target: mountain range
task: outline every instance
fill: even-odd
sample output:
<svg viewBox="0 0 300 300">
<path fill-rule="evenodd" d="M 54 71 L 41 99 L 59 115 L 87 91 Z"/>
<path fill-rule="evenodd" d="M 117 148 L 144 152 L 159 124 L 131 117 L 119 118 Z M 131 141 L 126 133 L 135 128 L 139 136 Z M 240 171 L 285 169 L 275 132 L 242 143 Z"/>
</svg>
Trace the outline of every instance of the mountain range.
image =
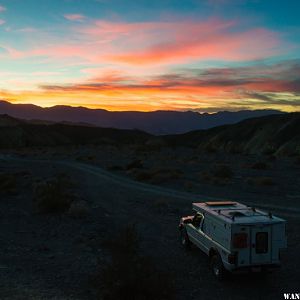
<svg viewBox="0 0 300 300">
<path fill-rule="evenodd" d="M 13 117 L 31 121 L 35 123 L 55 122 L 56 123 L 75 123 L 79 125 L 96 126 L 100 127 L 124 129 L 138 129 L 154 135 L 180 134 L 195 130 L 206 129 L 227 124 L 233 124 L 249 118 L 258 117 L 275 114 L 282 114 L 283 112 L 275 110 L 246 110 L 234 112 L 224 111 L 210 114 L 206 113 L 201 113 L 189 111 L 182 112 L 176 111 L 160 111 L 146 112 L 132 111 L 114 112 L 101 109 L 89 109 L 84 107 L 56 106 L 45 108 L 30 104 L 13 104 L 6 101 L 0 101 L 0 114 L 7 114 Z"/>
<path fill-rule="evenodd" d="M 0 115 L 0 148 L 9 148 L 13 149 L 25 147 L 29 147 L 44 146 L 49 147 L 73 145 L 100 145 L 105 144 L 114 145 L 118 147 L 131 145 L 136 145 L 145 151 L 149 151 L 163 147 L 188 147 L 207 152 L 221 152 L 247 154 L 266 154 L 290 156 L 291 155 L 300 155 L 300 113 L 287 113 L 260 117 L 245 120 L 235 124 L 219 126 L 210 129 L 193 131 L 183 134 L 155 136 L 145 132 L 137 130 L 130 130 L 74 125 L 58 123 L 54 124 L 39 124 L 17 119 L 6 115 Z"/>
</svg>

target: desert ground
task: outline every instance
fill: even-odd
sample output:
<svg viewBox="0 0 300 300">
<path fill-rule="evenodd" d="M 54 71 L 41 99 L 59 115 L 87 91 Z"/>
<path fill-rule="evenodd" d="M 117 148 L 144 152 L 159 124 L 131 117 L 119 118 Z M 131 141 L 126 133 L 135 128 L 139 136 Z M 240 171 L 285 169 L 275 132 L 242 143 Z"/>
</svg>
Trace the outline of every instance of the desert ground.
<svg viewBox="0 0 300 300">
<path fill-rule="evenodd" d="M 134 224 L 141 242 L 141 254 L 151 258 L 158 269 L 170 274 L 174 294 L 171 299 L 283 299 L 283 292 L 299 292 L 300 264 L 300 162 L 298 157 L 278 157 L 267 155 L 256 156 L 252 155 L 209 153 L 183 147 L 150 147 L 101 145 L 97 146 L 42 147 L 17 150 L 3 150 L 0 154 L 0 293 L 0 299 L 103 299 L 101 283 L 96 279 L 112 255 L 104 244 L 115 236 L 127 226 Z M 191 203 L 210 199 L 228 199 L 263 208 L 287 220 L 288 249 L 283 253 L 281 269 L 267 275 L 253 274 L 233 275 L 223 282 L 218 282 L 210 272 L 208 259 L 197 247 L 187 251 L 180 245 L 178 227 L 180 217 L 191 213 Z M 72 196 L 72 202 L 63 213 L 39 211 L 37 186 L 63 175 L 71 183 L 68 191 Z"/>
</svg>

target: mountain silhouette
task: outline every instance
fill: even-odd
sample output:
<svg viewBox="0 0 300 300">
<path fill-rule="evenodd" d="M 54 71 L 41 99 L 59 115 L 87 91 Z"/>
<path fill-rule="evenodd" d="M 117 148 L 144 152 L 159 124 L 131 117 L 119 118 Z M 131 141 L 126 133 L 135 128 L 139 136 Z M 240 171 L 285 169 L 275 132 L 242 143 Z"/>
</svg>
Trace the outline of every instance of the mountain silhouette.
<svg viewBox="0 0 300 300">
<path fill-rule="evenodd" d="M 14 104 L 4 101 L 0 101 L 0 114 L 7 114 L 13 117 L 28 120 L 35 120 L 35 122 L 46 121 L 64 123 L 73 123 L 103 127 L 123 129 L 138 129 L 155 135 L 176 134 L 184 133 L 195 130 L 206 129 L 227 124 L 233 124 L 249 118 L 258 117 L 274 114 L 281 114 L 281 111 L 273 110 L 246 110 L 234 112 L 224 111 L 211 114 L 188 111 L 184 112 L 172 111 L 163 111 L 143 112 L 133 111 L 113 112 L 101 109 L 89 109 L 84 107 L 56 106 L 45 108 L 30 104 Z"/>
</svg>

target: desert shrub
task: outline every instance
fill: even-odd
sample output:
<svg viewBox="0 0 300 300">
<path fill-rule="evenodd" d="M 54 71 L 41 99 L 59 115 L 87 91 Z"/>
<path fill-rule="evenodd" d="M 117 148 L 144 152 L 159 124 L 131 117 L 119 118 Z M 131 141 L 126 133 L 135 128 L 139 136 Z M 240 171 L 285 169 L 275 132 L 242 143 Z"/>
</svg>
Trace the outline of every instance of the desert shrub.
<svg viewBox="0 0 300 300">
<path fill-rule="evenodd" d="M 199 163 L 198 159 L 196 158 L 190 158 L 192 159 L 187 159 L 183 160 L 177 159 L 175 160 L 179 163 L 185 163 L 191 165 L 198 165 Z"/>
<path fill-rule="evenodd" d="M 298 156 L 297 158 L 296 156 L 295 163 L 296 165 L 300 165 L 300 156 Z"/>
<path fill-rule="evenodd" d="M 62 174 L 58 174 L 55 178 L 47 180 L 47 181 L 36 184 L 34 188 L 34 205 L 38 212 L 43 213 L 58 213 L 67 211 L 70 207 L 73 198 L 70 192 L 71 184 L 70 179 L 66 176 Z"/>
<path fill-rule="evenodd" d="M 163 213 L 169 210 L 170 203 L 168 199 L 164 198 L 159 198 L 155 200 L 154 200 L 152 204 L 154 209 L 159 212 L 162 213 Z"/>
<path fill-rule="evenodd" d="M 89 161 L 93 161 L 97 158 L 95 156 L 91 155 L 90 155 L 86 157 L 86 160 Z"/>
<path fill-rule="evenodd" d="M 111 166 L 107 166 L 106 169 L 109 171 L 120 171 L 124 170 L 124 167 L 119 165 L 109 165 Z"/>
<path fill-rule="evenodd" d="M 272 145 L 268 144 L 270 145 L 265 146 L 262 151 L 263 154 L 266 155 L 274 155 L 277 149 L 276 146 Z"/>
<path fill-rule="evenodd" d="M 245 182 L 250 185 L 255 185 L 255 179 L 251 177 L 249 177 L 245 179 Z"/>
<path fill-rule="evenodd" d="M 268 169 L 268 165 L 266 163 L 262 162 L 258 162 L 254 163 L 251 167 L 253 169 L 260 170 L 264 170 Z"/>
<path fill-rule="evenodd" d="M 268 177 L 259 177 L 261 178 L 256 178 L 256 183 L 257 185 L 266 186 L 271 186 L 275 184 L 272 178 Z"/>
<path fill-rule="evenodd" d="M 129 170 L 137 168 L 143 168 L 143 162 L 140 160 L 135 160 L 131 162 L 126 166 L 127 171 L 128 170 Z"/>
<path fill-rule="evenodd" d="M 140 171 L 142 172 L 138 172 L 134 173 L 134 178 L 139 181 L 147 181 L 151 179 L 152 178 L 152 174 L 148 171 Z"/>
<path fill-rule="evenodd" d="M 214 166 L 208 171 L 203 171 L 200 175 L 201 179 L 212 184 L 221 185 L 229 184 L 230 180 L 233 176 L 233 171 L 228 165 L 218 164 Z"/>
<path fill-rule="evenodd" d="M 83 218 L 87 217 L 89 213 L 89 209 L 87 203 L 84 201 L 73 201 L 70 205 L 68 212 L 69 215 L 74 218 Z"/>
<path fill-rule="evenodd" d="M 256 178 L 250 177 L 246 179 L 246 183 L 250 185 L 268 186 L 276 185 L 272 178 L 268 177 L 258 177 Z"/>
<path fill-rule="evenodd" d="M 202 180 L 207 181 L 211 181 L 212 179 L 212 178 L 211 174 L 207 171 L 203 171 L 200 175 Z"/>
<path fill-rule="evenodd" d="M 229 147 L 228 152 L 232 154 L 242 154 L 243 152 L 243 150 L 241 146 L 239 145 L 231 145 L 231 147 Z"/>
<path fill-rule="evenodd" d="M 186 181 L 184 184 L 184 188 L 187 190 L 191 190 L 193 187 L 193 183 L 189 181 Z"/>
<path fill-rule="evenodd" d="M 213 184 L 218 185 L 226 185 L 230 183 L 230 179 L 226 177 L 223 178 L 219 177 L 213 177 L 211 181 Z"/>
<path fill-rule="evenodd" d="M 16 181 L 16 175 L 12 174 L 4 173 L 0 173 L 0 194 L 1 192 L 6 193 L 10 193 L 15 191 L 17 179 Z"/>
<path fill-rule="evenodd" d="M 170 181 L 170 180 L 174 180 L 178 179 L 182 176 L 182 172 L 180 170 L 174 169 L 164 169 L 160 170 L 156 170 L 152 172 L 152 177 L 150 181 L 150 183 L 157 184 L 159 184 Z"/>
<path fill-rule="evenodd" d="M 129 300 L 158 300 L 162 299 L 166 300 L 174 298 L 174 291 L 172 278 L 169 273 L 161 271 L 150 257 L 145 256 L 141 254 L 140 244 L 140 240 L 134 226 L 129 226 L 123 230 L 120 234 L 105 244 L 111 254 L 111 260 L 102 269 L 96 281 L 96 286 L 99 292 L 99 299 L 112 300 L 118 299 Z"/>
<path fill-rule="evenodd" d="M 216 164 L 211 171 L 212 175 L 216 178 L 224 178 L 228 179 L 233 177 L 233 172 L 229 165 L 222 164 Z"/>
<path fill-rule="evenodd" d="M 212 154 L 217 152 L 217 151 L 216 147 L 211 144 L 208 144 L 204 146 L 204 150 L 207 154 L 208 153 Z M 203 146 L 198 147 L 201 149 L 202 147 Z"/>
<path fill-rule="evenodd" d="M 153 169 L 145 171 L 137 172 L 133 173 L 136 180 L 141 181 L 146 181 L 150 183 L 157 184 L 158 184 L 172 180 L 174 180 L 178 179 L 182 176 L 183 172 L 182 171 L 178 169 L 158 168 L 153 168 Z"/>
<path fill-rule="evenodd" d="M 267 159 L 269 162 L 273 162 L 277 160 L 277 157 L 274 155 L 269 155 L 267 158 Z"/>
<path fill-rule="evenodd" d="M 94 161 L 96 158 L 96 157 L 92 155 L 89 155 L 85 156 L 80 156 L 76 157 L 76 159 L 77 161 L 88 162 Z"/>
<path fill-rule="evenodd" d="M 149 139 L 145 142 L 145 146 L 146 146 L 148 151 L 151 150 L 158 151 L 167 146 L 167 143 L 161 138 L 157 137 Z"/>
</svg>

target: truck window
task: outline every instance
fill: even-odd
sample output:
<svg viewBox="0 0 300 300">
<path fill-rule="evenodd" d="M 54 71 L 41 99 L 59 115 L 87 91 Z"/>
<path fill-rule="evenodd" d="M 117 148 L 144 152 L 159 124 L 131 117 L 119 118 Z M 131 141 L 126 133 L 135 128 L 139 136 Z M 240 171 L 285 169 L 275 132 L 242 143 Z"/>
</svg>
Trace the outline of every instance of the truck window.
<svg viewBox="0 0 300 300">
<path fill-rule="evenodd" d="M 192 221 L 192 223 L 194 227 L 199 228 L 202 220 L 203 219 L 203 215 L 199 213 L 197 213 L 194 217 Z"/>
<path fill-rule="evenodd" d="M 202 230 L 205 234 L 206 232 L 206 224 L 205 219 L 203 216 L 201 227 L 201 232 Z"/>
</svg>

